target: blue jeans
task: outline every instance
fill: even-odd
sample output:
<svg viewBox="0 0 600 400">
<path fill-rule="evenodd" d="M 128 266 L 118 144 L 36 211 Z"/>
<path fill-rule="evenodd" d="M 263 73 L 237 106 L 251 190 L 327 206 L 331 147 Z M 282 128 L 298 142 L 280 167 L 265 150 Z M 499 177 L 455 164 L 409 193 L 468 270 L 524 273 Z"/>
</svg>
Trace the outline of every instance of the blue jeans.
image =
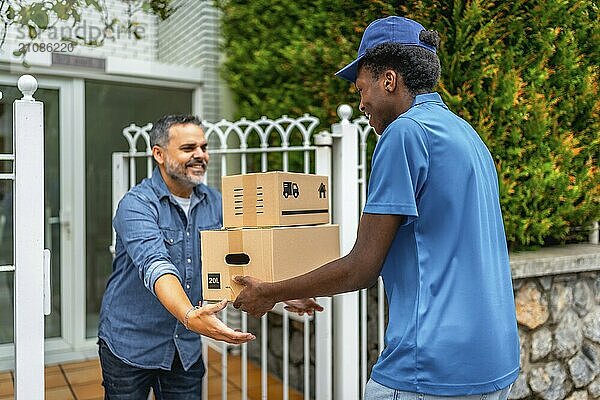
<svg viewBox="0 0 600 400">
<path fill-rule="evenodd" d="M 188 371 L 184 370 L 177 351 L 170 371 L 159 369 L 146 369 L 135 367 L 125 363 L 113 354 L 104 341 L 99 340 L 99 353 L 102 370 L 103 384 L 105 392 L 105 400 L 147 400 L 151 388 L 153 388 L 156 400 L 200 400 L 202 396 L 202 379 L 205 373 L 205 368 L 201 357 Z"/>
<path fill-rule="evenodd" d="M 386 387 L 370 379 L 369 380 L 366 386 L 364 400 L 506 400 L 510 391 L 511 386 L 495 392 L 483 394 L 464 396 L 436 396 L 410 392 L 406 392 Z"/>
</svg>

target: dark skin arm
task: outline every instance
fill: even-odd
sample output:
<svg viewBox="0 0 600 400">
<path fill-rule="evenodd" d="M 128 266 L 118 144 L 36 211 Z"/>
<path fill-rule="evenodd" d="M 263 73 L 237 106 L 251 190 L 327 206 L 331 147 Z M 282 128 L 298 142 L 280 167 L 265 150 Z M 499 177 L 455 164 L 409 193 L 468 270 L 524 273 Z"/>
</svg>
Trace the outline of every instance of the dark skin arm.
<svg viewBox="0 0 600 400">
<path fill-rule="evenodd" d="M 356 241 L 353 248 L 349 254 L 301 276 L 273 283 L 263 282 L 249 276 L 235 277 L 235 281 L 246 286 L 234 302 L 234 307 L 239 308 L 255 316 L 260 316 L 272 309 L 277 302 L 288 300 L 332 295 L 370 287 L 376 283 L 384 261 L 398 228 L 405 216 L 395 215 L 363 214 L 360 221 Z"/>
</svg>

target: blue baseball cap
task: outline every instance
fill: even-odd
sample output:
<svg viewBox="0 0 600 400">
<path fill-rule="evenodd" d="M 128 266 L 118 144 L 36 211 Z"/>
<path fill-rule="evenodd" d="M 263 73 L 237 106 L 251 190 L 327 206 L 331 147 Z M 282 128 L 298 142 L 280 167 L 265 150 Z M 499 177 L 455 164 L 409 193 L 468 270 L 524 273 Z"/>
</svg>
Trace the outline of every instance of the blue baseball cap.
<svg viewBox="0 0 600 400">
<path fill-rule="evenodd" d="M 420 41 L 419 35 L 425 28 L 417 22 L 410 19 L 398 16 L 389 16 L 389 17 L 378 19 L 370 23 L 363 34 L 356 59 L 342 69 L 338 71 L 335 75 L 351 82 L 356 82 L 358 63 L 365 54 L 367 50 L 383 43 L 396 43 L 413 46 L 418 46 L 436 53 L 436 48 Z"/>
</svg>

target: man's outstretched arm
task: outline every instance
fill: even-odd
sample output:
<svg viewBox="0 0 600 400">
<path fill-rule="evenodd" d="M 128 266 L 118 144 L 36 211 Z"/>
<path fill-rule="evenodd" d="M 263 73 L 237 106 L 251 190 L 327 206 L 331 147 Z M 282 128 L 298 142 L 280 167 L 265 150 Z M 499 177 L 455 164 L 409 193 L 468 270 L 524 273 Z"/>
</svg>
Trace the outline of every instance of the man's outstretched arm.
<svg viewBox="0 0 600 400">
<path fill-rule="evenodd" d="M 344 257 L 333 261 L 315 270 L 300 276 L 283 281 L 270 283 L 260 281 L 251 277 L 237 277 L 235 281 L 246 286 L 234 302 L 234 307 L 239 308 L 255 316 L 259 316 L 270 310 L 278 302 L 289 300 L 322 296 L 328 296 L 369 287 L 376 283 L 379 273 L 397 230 L 405 217 L 399 215 L 363 214 L 360 220 L 356 242 L 350 253 Z"/>
<path fill-rule="evenodd" d="M 199 308 L 193 308 L 177 277 L 171 274 L 166 274 L 157 279 L 155 286 L 155 291 L 158 298 L 166 309 L 178 319 L 188 329 L 205 336 L 218 340 L 234 344 L 241 344 L 255 339 L 255 336 L 250 333 L 236 331 L 227 326 L 217 318 L 216 314 L 228 305 L 226 300 L 216 304 L 209 304 Z"/>
</svg>

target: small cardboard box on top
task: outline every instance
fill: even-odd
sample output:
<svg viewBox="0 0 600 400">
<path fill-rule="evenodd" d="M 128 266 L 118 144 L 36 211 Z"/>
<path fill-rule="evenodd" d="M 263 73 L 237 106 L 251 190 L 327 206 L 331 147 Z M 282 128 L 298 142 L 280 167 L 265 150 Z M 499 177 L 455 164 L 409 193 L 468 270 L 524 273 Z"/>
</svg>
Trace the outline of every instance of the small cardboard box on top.
<svg viewBox="0 0 600 400">
<path fill-rule="evenodd" d="M 233 301 L 244 287 L 233 282 L 232 278 L 237 275 L 249 275 L 264 281 L 274 282 L 301 275 L 339 257 L 339 225 L 325 225 L 223 230 L 201 231 L 201 244 L 203 284 L 203 298 L 211 302 L 226 299 Z"/>
<path fill-rule="evenodd" d="M 227 176 L 222 177 L 223 219 L 223 228 L 309 225 L 329 223 L 329 206 L 328 177 L 319 175 L 282 172 L 267 172 Z"/>
</svg>

